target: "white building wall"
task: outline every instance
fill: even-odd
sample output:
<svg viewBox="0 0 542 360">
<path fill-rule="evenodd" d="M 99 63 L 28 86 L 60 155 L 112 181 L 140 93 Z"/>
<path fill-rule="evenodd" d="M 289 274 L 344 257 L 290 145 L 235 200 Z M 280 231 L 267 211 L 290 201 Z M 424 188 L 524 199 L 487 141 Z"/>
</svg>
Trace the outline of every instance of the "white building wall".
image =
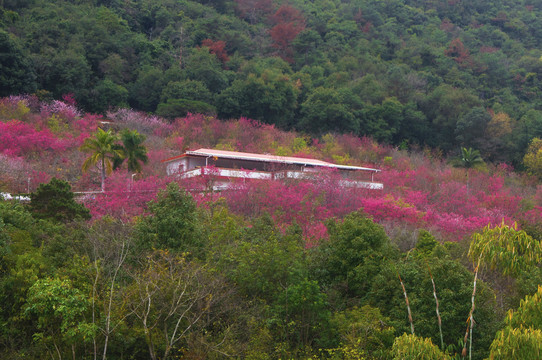
<svg viewBox="0 0 542 360">
<path fill-rule="evenodd" d="M 217 185 L 217 189 L 222 190 L 228 188 L 229 182 L 226 178 L 237 178 L 266 180 L 277 179 L 306 179 L 308 180 L 315 179 L 318 172 L 316 168 L 296 170 L 262 171 L 232 169 L 219 167 L 213 169 L 214 175 L 224 178 Z M 209 165 L 214 165 L 212 160 L 207 162 L 208 159 L 201 157 L 192 157 L 188 156 L 170 161 L 166 168 L 168 176 L 178 174 L 183 178 L 190 178 L 202 175 L 202 169 Z M 344 179 L 340 182 L 340 186 L 364 188 L 378 190 L 383 189 L 383 184 L 365 180 Z"/>
</svg>

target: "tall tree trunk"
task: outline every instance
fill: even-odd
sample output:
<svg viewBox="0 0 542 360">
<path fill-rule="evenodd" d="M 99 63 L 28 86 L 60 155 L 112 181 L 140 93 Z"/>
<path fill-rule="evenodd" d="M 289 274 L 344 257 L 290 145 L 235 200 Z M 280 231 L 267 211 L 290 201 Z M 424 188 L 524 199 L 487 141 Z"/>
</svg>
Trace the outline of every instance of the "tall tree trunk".
<svg viewBox="0 0 542 360">
<path fill-rule="evenodd" d="M 122 246 L 117 265 L 114 272 L 111 282 L 108 305 L 107 310 L 105 328 L 105 336 L 103 356 L 103 360 L 106 360 L 106 356 L 108 347 L 108 342 L 110 335 L 112 331 L 111 326 L 111 317 L 113 300 L 114 292 L 115 288 L 116 278 L 122 266 L 127 255 L 127 250 L 125 249 L 125 245 L 123 242 Z"/>
<path fill-rule="evenodd" d="M 104 192 L 105 190 L 105 157 L 102 157 L 101 172 L 101 191 Z"/>
<path fill-rule="evenodd" d="M 412 316 L 409 301 L 408 296 L 403 282 L 398 272 L 397 272 L 402 288 L 404 294 L 406 305 L 407 305 L 408 317 L 410 323 L 411 331 L 412 335 L 414 335 L 414 328 Z"/>
<path fill-rule="evenodd" d="M 467 168 L 466 171 L 466 184 L 467 194 L 467 198 L 469 195 L 469 168 Z"/>
<path fill-rule="evenodd" d="M 435 299 L 436 305 L 436 313 L 438 321 L 439 331 L 441 343 L 441 350 L 444 351 L 444 346 L 442 328 L 442 323 L 440 314 L 439 309 L 439 304 L 436 289 L 435 283 L 429 266 L 426 260 L 426 265 L 429 271 L 430 276 L 433 288 L 433 294 Z"/>
<path fill-rule="evenodd" d="M 94 260 L 94 264 L 96 272 L 96 275 L 94 279 L 92 293 L 92 322 L 95 327 L 96 325 L 96 314 L 95 303 L 97 290 L 97 285 L 99 276 L 99 272 L 98 265 L 96 260 Z M 94 360 L 97 360 L 97 347 L 96 334 L 94 334 L 93 338 L 94 356 Z"/>
</svg>

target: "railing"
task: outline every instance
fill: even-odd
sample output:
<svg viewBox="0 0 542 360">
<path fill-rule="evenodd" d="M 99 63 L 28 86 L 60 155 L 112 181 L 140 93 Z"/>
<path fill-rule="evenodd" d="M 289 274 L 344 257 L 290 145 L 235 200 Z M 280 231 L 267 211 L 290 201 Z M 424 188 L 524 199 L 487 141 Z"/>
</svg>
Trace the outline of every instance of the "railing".
<svg viewBox="0 0 542 360">
<path fill-rule="evenodd" d="M 216 176 L 222 178 L 230 178 L 253 179 L 262 180 L 285 179 L 293 179 L 318 180 L 318 172 L 311 171 L 311 172 L 288 170 L 270 172 L 251 170 L 243 170 L 220 168 L 199 167 L 191 170 L 186 171 L 180 174 L 180 177 L 185 179 L 205 175 Z M 343 179 L 339 181 L 339 185 L 346 187 L 353 187 L 377 190 L 383 190 L 383 184 L 371 181 L 356 180 L 350 179 Z M 228 188 L 227 184 L 222 184 L 218 190 L 222 190 Z"/>
<path fill-rule="evenodd" d="M 273 173 L 260 171 L 240 170 L 220 168 L 209 168 L 201 167 L 195 169 L 189 170 L 180 174 L 180 178 L 190 178 L 199 176 L 204 175 L 212 175 L 222 177 L 235 178 L 258 179 L 265 180 L 269 180 L 273 179 Z"/>
</svg>

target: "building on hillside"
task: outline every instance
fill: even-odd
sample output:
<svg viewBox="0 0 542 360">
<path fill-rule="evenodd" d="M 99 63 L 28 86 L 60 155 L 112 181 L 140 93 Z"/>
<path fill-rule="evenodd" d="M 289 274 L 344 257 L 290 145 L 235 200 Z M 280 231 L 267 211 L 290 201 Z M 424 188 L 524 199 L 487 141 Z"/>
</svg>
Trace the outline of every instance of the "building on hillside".
<svg viewBox="0 0 542 360">
<path fill-rule="evenodd" d="M 6 201 L 10 200 L 14 200 L 22 202 L 30 202 L 31 200 L 30 196 L 17 195 L 13 195 L 9 193 L 1 192 L 0 193 L 0 198 Z"/>
<path fill-rule="evenodd" d="M 383 189 L 383 184 L 375 181 L 374 177 L 380 170 L 371 168 L 333 164 L 319 160 L 295 157 L 290 157 L 208 149 L 202 148 L 161 161 L 166 163 L 167 174 L 171 176 L 177 174 L 182 178 L 191 178 L 212 173 L 217 179 L 214 186 L 215 190 L 226 190 L 234 179 L 251 179 L 262 180 L 285 179 L 314 179 L 322 169 L 337 170 L 341 177 L 341 186 L 355 187 L 379 190 Z"/>
</svg>

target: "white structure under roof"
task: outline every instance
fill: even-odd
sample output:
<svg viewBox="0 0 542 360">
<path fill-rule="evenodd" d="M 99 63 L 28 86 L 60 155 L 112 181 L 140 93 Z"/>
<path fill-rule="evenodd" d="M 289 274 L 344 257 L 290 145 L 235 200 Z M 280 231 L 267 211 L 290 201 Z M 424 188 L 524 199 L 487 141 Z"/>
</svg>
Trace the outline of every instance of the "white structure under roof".
<svg viewBox="0 0 542 360">
<path fill-rule="evenodd" d="M 268 180 L 289 178 L 298 179 L 307 179 L 314 178 L 315 172 L 322 168 L 337 169 L 343 177 L 342 184 L 346 186 L 374 189 L 383 189 L 383 185 L 374 181 L 374 175 L 381 170 L 371 168 L 333 164 L 321 160 L 249 153 L 209 149 L 202 148 L 194 151 L 188 151 L 184 154 L 164 160 L 167 165 L 167 175 L 179 174 L 183 179 L 202 175 L 206 173 L 206 168 L 211 167 L 214 175 L 222 180 L 217 184 L 216 189 L 227 189 L 231 179 L 235 178 Z"/>
<path fill-rule="evenodd" d="M 0 192 L 0 198 L 7 201 L 8 200 L 14 200 L 23 202 L 27 202 L 31 201 L 31 198 L 28 196 L 14 195 L 16 196 L 11 195 L 10 193 Z"/>
</svg>

